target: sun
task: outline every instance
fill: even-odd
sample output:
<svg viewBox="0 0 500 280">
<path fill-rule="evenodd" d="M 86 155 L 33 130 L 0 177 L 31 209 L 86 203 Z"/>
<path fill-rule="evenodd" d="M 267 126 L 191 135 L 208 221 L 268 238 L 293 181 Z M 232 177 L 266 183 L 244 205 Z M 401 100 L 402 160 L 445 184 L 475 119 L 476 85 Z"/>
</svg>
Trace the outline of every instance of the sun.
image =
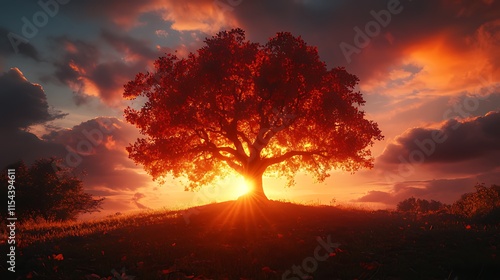
<svg viewBox="0 0 500 280">
<path fill-rule="evenodd" d="M 250 191 L 250 187 L 248 183 L 245 179 L 241 177 L 236 180 L 235 179 L 234 192 L 235 196 L 238 197 L 242 196 L 246 194 Z"/>
</svg>

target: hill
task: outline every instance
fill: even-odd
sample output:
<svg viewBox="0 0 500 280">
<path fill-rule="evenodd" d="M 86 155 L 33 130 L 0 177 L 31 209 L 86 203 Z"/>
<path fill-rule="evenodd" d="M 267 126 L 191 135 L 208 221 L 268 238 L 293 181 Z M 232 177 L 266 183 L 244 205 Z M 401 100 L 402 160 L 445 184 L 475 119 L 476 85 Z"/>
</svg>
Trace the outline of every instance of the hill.
<svg viewBox="0 0 500 280">
<path fill-rule="evenodd" d="M 500 262 L 498 258 L 499 225 L 469 224 L 450 215 L 437 214 L 418 216 L 389 211 L 369 211 L 323 206 L 308 206 L 272 201 L 260 206 L 242 200 L 207 205 L 179 211 L 158 211 L 126 216 L 118 216 L 92 222 L 57 224 L 25 224 L 18 229 L 18 244 L 15 275 L 20 279 L 237 279 L 466 279 L 500 279 Z M 8 244 L 3 243 L 0 247 L 4 253 Z"/>
</svg>

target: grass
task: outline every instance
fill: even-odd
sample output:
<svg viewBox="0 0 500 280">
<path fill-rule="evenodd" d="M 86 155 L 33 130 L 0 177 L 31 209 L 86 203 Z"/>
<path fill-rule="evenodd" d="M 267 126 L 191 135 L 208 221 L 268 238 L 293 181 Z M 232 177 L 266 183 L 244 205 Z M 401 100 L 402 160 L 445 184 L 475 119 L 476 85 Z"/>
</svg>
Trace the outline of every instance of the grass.
<svg viewBox="0 0 500 280">
<path fill-rule="evenodd" d="M 325 206 L 308 206 L 274 201 L 258 207 L 241 202 L 230 201 L 179 211 L 151 211 L 133 215 L 122 215 L 95 221 L 58 224 L 28 224 L 19 226 L 17 234 L 18 244 L 16 274 L 19 278 L 48 279 L 228 279 L 462 279 L 500 279 L 500 263 L 497 250 L 499 243 L 500 224 L 484 225 L 467 223 L 448 216 L 432 215 L 422 216 L 408 215 L 391 211 L 375 211 Z M 319 245 L 318 238 L 341 244 L 336 249 L 332 249 L 326 260 L 315 260 L 316 249 Z M 7 252 L 6 243 L 0 245 L 1 252 Z M 326 251 L 320 248 L 319 255 L 325 255 Z M 294 274 L 294 265 L 300 271 Z M 288 271 L 289 275 L 282 278 L 283 273 Z"/>
</svg>

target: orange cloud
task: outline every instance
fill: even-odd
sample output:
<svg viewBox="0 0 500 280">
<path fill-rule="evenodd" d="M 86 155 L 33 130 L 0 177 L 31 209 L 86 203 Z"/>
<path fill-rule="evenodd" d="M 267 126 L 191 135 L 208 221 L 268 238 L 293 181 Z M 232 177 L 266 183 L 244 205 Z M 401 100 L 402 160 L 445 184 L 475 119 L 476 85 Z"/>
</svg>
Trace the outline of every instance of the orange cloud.
<svg viewBox="0 0 500 280">
<path fill-rule="evenodd" d="M 104 144 L 107 149 L 109 150 L 116 149 L 117 147 L 116 142 L 111 135 L 109 137 L 108 135 Z"/>
<path fill-rule="evenodd" d="M 105 22 L 110 22 L 122 28 L 128 29 L 147 24 L 143 17 L 145 14 L 152 14 L 159 15 L 166 21 L 172 22 L 171 28 L 180 31 L 190 31 L 195 30 L 204 32 L 208 34 L 212 34 L 223 29 L 227 29 L 236 26 L 237 22 L 234 12 L 244 0 L 193 0 L 187 1 L 165 0 L 157 0 L 127 1 L 126 5 L 122 0 L 109 0 L 105 1 L 93 0 L 87 0 L 73 3 L 65 8 L 65 12 L 71 13 L 73 16 L 86 19 L 101 20 Z"/>
<path fill-rule="evenodd" d="M 376 91 L 393 96 L 406 96 L 411 93 L 419 96 L 436 95 L 452 96 L 465 91 L 474 94 L 479 92 L 482 87 L 492 87 L 500 81 L 500 51 L 498 47 L 500 43 L 500 20 L 494 20 L 483 24 L 470 37 L 456 37 L 456 30 L 449 29 L 436 34 L 421 41 L 407 46 L 402 53 L 398 65 L 385 74 L 385 79 L 378 76 L 362 84 L 362 90 L 371 92 Z M 404 70 L 404 66 L 412 65 L 421 69 L 411 77 L 409 72 Z M 396 80 L 403 80 L 395 84 Z"/>
<path fill-rule="evenodd" d="M 224 1 L 200 0 L 195 1 L 185 1 L 181 2 L 177 1 L 165 1 L 161 2 L 159 8 L 164 8 L 163 16 L 165 20 L 172 21 L 173 23 L 171 28 L 179 31 L 198 30 L 211 34 L 225 28 L 235 26 L 237 22 L 231 12 L 235 8 Z"/>
</svg>

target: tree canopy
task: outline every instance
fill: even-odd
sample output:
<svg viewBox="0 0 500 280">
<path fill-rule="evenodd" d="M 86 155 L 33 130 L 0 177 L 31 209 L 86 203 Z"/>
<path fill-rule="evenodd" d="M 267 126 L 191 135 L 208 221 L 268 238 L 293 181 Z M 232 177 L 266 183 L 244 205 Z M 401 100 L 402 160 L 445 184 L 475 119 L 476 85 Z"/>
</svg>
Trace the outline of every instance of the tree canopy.
<svg viewBox="0 0 500 280">
<path fill-rule="evenodd" d="M 10 165 L 3 170 L 0 179 L 0 183 L 7 191 L 8 182 L 7 169 L 15 169 L 15 178 L 13 182 L 15 194 L 15 212 L 16 216 L 24 220 L 41 218 L 47 221 L 58 221 L 75 220 L 79 214 L 95 212 L 99 211 L 104 198 L 94 199 L 92 195 L 84 191 L 83 184 L 81 180 L 72 174 L 69 169 L 63 169 L 57 166 L 55 158 L 48 158 L 36 160 L 30 167 L 21 161 Z"/>
<path fill-rule="evenodd" d="M 175 177 L 186 176 L 190 182 L 185 188 L 195 189 L 225 175 L 230 168 L 254 182 L 254 193 L 264 197 L 262 182 L 263 173 L 269 171 L 278 176 L 285 176 L 291 186 L 294 176 L 299 170 L 313 174 L 318 181 L 322 181 L 329 176 L 329 171 L 338 168 L 353 172 L 361 168 L 372 168 L 373 162 L 369 148 L 377 140 L 382 139 L 381 132 L 375 122 L 365 119 L 365 113 L 360 108 L 365 102 L 361 94 L 355 90 L 359 79 L 341 67 L 330 69 L 319 58 L 317 48 L 306 44 L 304 40 L 287 32 L 279 32 L 264 45 L 247 41 L 242 29 L 221 32 L 205 40 L 205 45 L 195 53 L 191 53 L 185 58 L 180 58 L 173 54 L 168 54 L 155 60 L 155 72 L 140 73 L 124 87 L 124 98 L 146 100 L 141 108 L 128 107 L 125 111 L 127 121 L 137 126 L 145 137 L 140 139 L 128 147 L 129 156 L 137 163 L 144 165 L 146 171 L 155 179 L 160 179 L 169 173 Z"/>
</svg>

